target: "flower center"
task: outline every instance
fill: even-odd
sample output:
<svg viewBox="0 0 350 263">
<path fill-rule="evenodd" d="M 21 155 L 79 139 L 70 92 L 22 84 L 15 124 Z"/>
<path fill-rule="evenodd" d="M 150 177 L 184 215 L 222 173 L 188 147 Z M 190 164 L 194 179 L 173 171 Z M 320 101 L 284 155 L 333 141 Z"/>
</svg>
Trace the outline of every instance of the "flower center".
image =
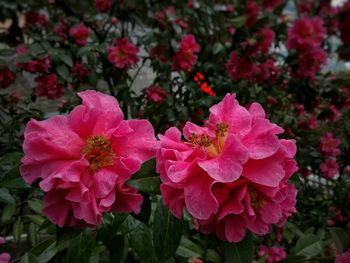
<svg viewBox="0 0 350 263">
<path fill-rule="evenodd" d="M 262 208 L 265 204 L 265 202 L 254 189 L 251 188 L 250 191 L 250 197 L 251 205 L 254 209 L 258 209 Z"/>
<path fill-rule="evenodd" d="M 105 137 L 100 135 L 96 135 L 96 136 L 89 137 L 85 146 L 83 150 L 83 154 L 84 154 L 86 159 L 89 161 L 89 165 L 90 169 L 94 172 L 98 171 L 99 169 L 103 167 L 112 166 L 113 164 L 114 154 L 112 150 L 111 142 L 106 138 Z"/>
<path fill-rule="evenodd" d="M 199 136 L 195 134 L 191 134 L 189 138 L 189 142 L 196 146 L 203 147 L 207 153 L 209 157 L 215 158 L 216 157 L 222 152 L 227 136 L 228 128 L 229 128 L 228 124 L 224 123 L 221 123 L 216 125 L 216 138 L 214 139 L 211 138 L 207 135 L 203 135 Z"/>
</svg>

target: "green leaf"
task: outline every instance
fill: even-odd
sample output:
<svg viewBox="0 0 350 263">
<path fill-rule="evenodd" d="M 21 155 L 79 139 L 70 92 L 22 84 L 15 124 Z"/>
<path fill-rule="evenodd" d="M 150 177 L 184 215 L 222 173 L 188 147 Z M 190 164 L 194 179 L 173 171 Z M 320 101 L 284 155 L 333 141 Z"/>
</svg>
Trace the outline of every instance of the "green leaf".
<svg viewBox="0 0 350 263">
<path fill-rule="evenodd" d="M 6 188 L 0 188 L 0 201 L 8 204 L 14 204 L 12 205 L 16 204 L 14 197 L 12 196 Z"/>
<path fill-rule="evenodd" d="M 8 206 L 7 204 L 3 210 L 1 217 L 1 221 L 4 223 L 6 223 L 10 221 L 12 217 L 16 210 L 17 206 L 12 204 L 8 204 Z"/>
<path fill-rule="evenodd" d="M 349 246 L 350 242 L 350 238 L 348 234 L 344 229 L 335 227 L 333 228 L 329 228 L 330 231 L 336 243 L 336 245 L 340 253 L 343 253 L 345 249 Z"/>
<path fill-rule="evenodd" d="M 321 253 L 322 249 L 322 244 L 320 239 L 317 235 L 313 234 L 307 234 L 300 238 L 297 243 L 295 247 L 295 254 L 304 256 L 309 257 L 316 256 Z"/>
<path fill-rule="evenodd" d="M 45 218 L 39 215 L 26 215 L 27 218 L 29 218 L 31 222 L 39 226 L 42 225 L 42 224 L 45 220 Z"/>
<path fill-rule="evenodd" d="M 71 67 L 73 66 L 73 61 L 71 57 L 65 54 L 61 54 L 60 57 L 60 58 L 62 61 L 63 62 L 68 66 Z"/>
<path fill-rule="evenodd" d="M 32 200 L 28 200 L 28 204 L 31 209 L 35 212 L 39 214 L 41 214 L 42 208 L 43 208 L 43 204 L 41 200 L 37 199 L 30 199 Z"/>
<path fill-rule="evenodd" d="M 14 225 L 13 226 L 13 234 L 14 240 L 17 244 L 20 241 L 21 235 L 23 231 L 23 220 L 22 222 L 21 218 L 18 218 Z"/>
<path fill-rule="evenodd" d="M 243 16 L 239 16 L 231 20 L 231 24 L 237 28 L 238 28 L 242 27 L 245 23 L 246 22 L 246 18 L 243 14 Z"/>
<path fill-rule="evenodd" d="M 128 181 L 128 185 L 131 186 L 140 191 L 152 194 L 160 194 L 160 178 L 157 176 L 153 176 L 155 177 L 151 177 L 136 179 Z"/>
<path fill-rule="evenodd" d="M 38 259 L 37 258 L 37 257 L 32 254 L 28 252 L 28 253 L 25 254 L 22 258 L 20 262 L 21 263 L 39 263 Z"/>
<path fill-rule="evenodd" d="M 198 258 L 202 257 L 204 253 L 204 249 L 190 240 L 183 236 L 181 239 L 180 245 L 177 250 L 175 254 L 184 258 Z"/>
<path fill-rule="evenodd" d="M 182 222 L 173 216 L 167 208 L 163 205 L 162 201 L 159 201 L 156 210 L 154 214 L 153 231 L 153 241 L 156 254 L 160 262 L 164 262 L 174 254 L 178 247 L 180 243 L 182 232 Z"/>
<path fill-rule="evenodd" d="M 220 53 L 224 48 L 224 46 L 219 42 L 218 42 L 214 44 L 213 47 L 212 51 L 214 55 L 216 55 Z"/>
<path fill-rule="evenodd" d="M 292 256 L 289 256 L 280 263 L 305 263 L 307 262 L 307 258 L 304 256 L 290 255 Z"/>
<path fill-rule="evenodd" d="M 59 65 L 56 69 L 57 72 L 60 77 L 64 80 L 66 80 L 68 78 L 69 74 L 68 68 L 67 67 L 63 65 Z"/>
<path fill-rule="evenodd" d="M 220 247 L 224 256 L 228 263 L 243 263 L 252 262 L 253 256 L 253 242 L 252 235 L 251 233 L 247 233 L 245 237 L 241 242 L 237 243 L 232 243 L 221 241 L 220 242 Z"/>
<path fill-rule="evenodd" d="M 70 241 L 70 244 L 69 244 L 65 262 L 69 263 L 72 262 L 89 262 L 90 257 L 92 253 L 93 248 L 95 247 L 96 241 L 95 237 L 94 237 L 90 231 L 85 231 L 78 235 L 77 237 Z"/>
<path fill-rule="evenodd" d="M 32 58 L 31 58 L 30 54 L 17 54 L 16 57 L 16 62 L 22 63 L 26 63 L 30 61 L 31 61 Z"/>
<path fill-rule="evenodd" d="M 139 262 L 144 263 L 154 263 L 158 262 L 158 261 L 155 255 L 154 248 L 152 242 L 152 238 L 151 233 L 149 229 L 145 224 L 140 222 L 138 226 L 131 232 L 130 237 L 131 247 L 133 247 L 139 258 Z"/>
</svg>

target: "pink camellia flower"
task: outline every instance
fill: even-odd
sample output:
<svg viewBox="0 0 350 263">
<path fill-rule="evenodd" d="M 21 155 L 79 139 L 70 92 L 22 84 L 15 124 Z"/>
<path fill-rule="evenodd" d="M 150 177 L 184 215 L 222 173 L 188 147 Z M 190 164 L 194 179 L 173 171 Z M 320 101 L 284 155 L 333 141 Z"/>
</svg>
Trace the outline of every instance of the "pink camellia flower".
<svg viewBox="0 0 350 263">
<path fill-rule="evenodd" d="M 349 263 L 350 261 L 350 251 L 346 251 L 348 252 L 345 252 L 340 256 L 335 259 L 335 263 Z"/>
<path fill-rule="evenodd" d="M 70 34 L 73 38 L 76 43 L 81 46 L 84 46 L 87 42 L 87 40 L 89 36 L 89 29 L 86 27 L 85 27 L 83 23 L 79 23 L 81 24 L 75 26 L 70 29 Z"/>
<path fill-rule="evenodd" d="M 326 32 L 323 26 L 324 22 L 320 17 L 316 17 L 310 18 L 311 19 L 304 17 L 296 21 L 295 21 L 291 29 L 288 33 L 288 38 L 286 44 L 287 48 L 292 49 L 296 49 L 303 50 L 308 49 L 314 47 L 319 47 L 323 40 Z"/>
<path fill-rule="evenodd" d="M 120 38 L 115 40 L 115 46 L 107 48 L 109 61 L 113 64 L 118 68 L 124 68 L 132 66 L 137 63 L 139 59 L 137 55 L 139 51 L 139 48 L 133 44 L 126 38 Z"/>
<path fill-rule="evenodd" d="M 100 12 L 107 12 L 111 11 L 113 4 L 113 0 L 94 0 L 94 5 L 97 11 L 98 10 Z"/>
<path fill-rule="evenodd" d="M 54 74 L 44 75 L 46 76 L 40 76 L 35 79 L 36 85 L 36 96 L 40 97 L 45 96 L 50 100 L 54 100 L 64 95 L 64 87 L 63 85 L 58 83 L 58 79 L 56 74 L 52 73 Z"/>
<path fill-rule="evenodd" d="M 4 68 L 0 70 L 0 89 L 2 89 L 6 88 L 15 82 L 16 78 L 16 75 L 11 71 L 10 71 L 8 67 L 4 67 Z"/>
<path fill-rule="evenodd" d="M 6 253 L 0 253 L 0 263 L 9 263 L 11 258 L 10 254 L 5 252 Z M 0 245 L 4 244 L 5 243 L 5 239 L 2 237 L 0 237 Z"/>
<path fill-rule="evenodd" d="M 130 179 L 133 174 L 140 169 L 142 163 L 154 156 L 158 146 L 152 125 L 147 120 L 123 120 L 123 114 L 115 98 L 92 90 L 77 93 L 82 100 L 82 105 L 76 106 L 68 116 L 55 116 L 44 121 L 30 120 L 25 130 L 23 147 L 25 155 L 20 168 L 21 174 L 26 182 L 30 184 L 40 179 L 39 187 L 45 192 L 43 213 L 53 222 L 61 227 L 65 226 L 78 227 L 93 227 L 101 222 L 103 213 L 111 211 L 140 213 L 140 206 L 143 200 L 142 196 L 133 188 L 126 185 L 126 181 Z"/>
<path fill-rule="evenodd" d="M 338 138 L 334 137 L 332 133 L 330 132 L 328 132 L 324 134 L 324 135 L 320 140 L 320 148 L 321 152 L 325 154 L 327 156 L 337 156 L 340 154 L 340 150 L 338 148 L 339 144 L 340 146 L 340 141 Z"/>
<path fill-rule="evenodd" d="M 210 108 L 210 115 L 204 127 L 200 127 L 188 121 L 183 129 L 184 142 L 181 138 L 181 133 L 178 129 L 173 127 L 167 130 L 164 135 L 160 135 L 161 148 L 157 151 L 157 170 L 162 181 L 161 190 L 164 202 L 176 217 L 181 218 L 185 206 L 193 217 L 203 233 L 216 233 L 223 241 L 238 242 L 243 239 L 247 229 L 259 235 L 263 235 L 269 232 L 273 223 L 282 226 L 288 217 L 295 212 L 296 194 L 296 188 L 287 182 L 291 175 L 298 169 L 294 158 L 296 151 L 295 140 L 280 139 L 276 136 L 284 130 L 266 119 L 264 110 L 259 103 L 253 103 L 248 109 L 240 106 L 234 95 L 227 94 L 220 103 Z"/>
<path fill-rule="evenodd" d="M 260 70 L 258 64 L 250 59 L 248 56 L 239 56 L 238 53 L 233 51 L 232 53 L 231 51 L 230 57 L 228 61 L 225 65 L 228 72 L 230 76 L 233 81 L 244 80 L 251 80 L 255 79 L 260 72 Z"/>
<path fill-rule="evenodd" d="M 89 70 L 81 63 L 75 63 L 71 69 L 72 74 L 76 79 L 81 81 L 87 79 L 89 74 Z"/>
<path fill-rule="evenodd" d="M 253 56 L 266 53 L 269 51 L 272 44 L 275 38 L 275 33 L 269 28 L 266 27 L 261 29 L 258 32 L 254 33 L 254 38 L 251 39 L 243 42 L 241 45 L 246 51 L 248 53 Z"/>
<path fill-rule="evenodd" d="M 335 177 L 339 170 L 339 166 L 336 160 L 334 159 L 330 159 L 330 158 L 321 163 L 319 167 L 321 171 L 324 175 L 326 178 L 331 179 Z"/>
<path fill-rule="evenodd" d="M 287 256 L 286 252 L 285 251 L 282 247 L 277 247 L 275 246 L 270 248 L 264 245 L 260 245 L 259 248 L 258 255 L 261 257 L 266 256 L 266 258 L 265 262 L 268 263 L 272 263 L 279 262 L 286 258 Z"/>
<path fill-rule="evenodd" d="M 296 76 L 300 78 L 307 78 L 311 80 L 315 79 L 316 74 L 321 70 L 322 66 L 326 64 L 327 60 L 327 54 L 325 50 L 321 48 L 314 47 L 300 52 L 298 58 L 299 66 L 296 72 Z"/>
<path fill-rule="evenodd" d="M 192 68 L 195 64 L 197 60 L 197 54 L 200 50 L 200 46 L 198 45 L 194 36 L 190 34 L 183 37 L 180 44 L 180 50 L 176 52 L 173 58 L 172 68 L 175 70 L 182 70 L 187 72 L 191 72 Z"/>
<path fill-rule="evenodd" d="M 263 0 L 263 6 L 267 11 L 271 11 L 270 12 L 274 10 L 282 4 L 283 4 L 284 1 L 282 0 Z"/>
<path fill-rule="evenodd" d="M 146 98 L 149 102 L 156 103 L 160 103 L 164 101 L 165 101 L 168 96 L 168 93 L 163 89 L 159 86 L 157 85 L 155 86 L 151 86 L 145 89 Z"/>
</svg>

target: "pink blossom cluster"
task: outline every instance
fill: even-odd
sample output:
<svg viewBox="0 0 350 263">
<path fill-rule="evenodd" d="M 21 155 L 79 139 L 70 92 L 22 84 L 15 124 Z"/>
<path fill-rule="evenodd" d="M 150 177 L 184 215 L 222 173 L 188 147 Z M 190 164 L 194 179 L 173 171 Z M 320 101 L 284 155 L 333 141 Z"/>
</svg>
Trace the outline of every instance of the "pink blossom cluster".
<svg viewBox="0 0 350 263">
<path fill-rule="evenodd" d="M 36 86 L 35 89 L 36 96 L 40 97 L 44 96 L 51 100 L 54 100 L 64 95 L 64 85 L 59 83 L 57 75 L 54 73 L 50 73 L 52 69 L 52 63 L 50 58 L 47 54 L 43 59 L 33 59 L 28 62 L 18 62 L 17 58 L 21 55 L 25 55 L 29 53 L 28 49 L 23 45 L 19 45 L 16 50 L 16 54 L 14 58 L 14 63 L 17 68 L 35 74 L 39 74 L 35 79 Z"/>
<path fill-rule="evenodd" d="M 183 129 L 184 141 L 179 130 L 174 127 L 167 130 L 164 135 L 159 135 L 161 146 L 157 153 L 157 170 L 162 181 L 161 190 L 164 202 L 176 217 L 181 218 L 185 207 L 192 216 L 202 233 L 216 233 L 220 239 L 232 242 L 237 242 L 243 239 L 247 229 L 258 235 L 263 235 L 269 232 L 272 224 L 283 225 L 287 218 L 295 212 L 296 195 L 297 190 L 287 181 L 298 168 L 294 157 L 296 153 L 296 144 L 294 140 L 279 139 L 277 135 L 283 133 L 283 129 L 267 120 L 263 109 L 259 103 L 252 103 L 248 109 L 238 104 L 235 94 L 227 94 L 220 103 L 210 108 L 210 116 L 203 128 L 190 122 L 186 123 Z"/>
<path fill-rule="evenodd" d="M 172 64 L 172 68 L 175 70 L 182 70 L 187 72 L 191 72 L 193 67 L 195 64 L 197 60 L 197 55 L 200 49 L 200 47 L 196 41 L 195 37 L 192 34 L 184 36 L 181 40 L 180 45 L 180 49 L 174 54 Z"/>
<path fill-rule="evenodd" d="M 286 42 L 287 48 L 292 50 L 295 49 L 298 55 L 298 68 L 293 72 L 296 77 L 303 78 L 307 78 L 313 80 L 318 72 L 320 71 L 322 66 L 327 62 L 327 57 L 326 52 L 321 46 L 326 33 L 324 26 L 323 27 L 324 22 L 322 18 L 318 17 L 308 18 L 305 16 L 295 21 L 292 27 L 288 33 L 288 38 Z"/>
<path fill-rule="evenodd" d="M 226 69 L 230 76 L 233 81 L 246 80 L 259 84 L 264 82 L 270 85 L 273 85 L 279 77 L 280 73 L 280 70 L 276 63 L 272 58 L 268 58 L 262 61 L 258 62 L 257 60 L 262 54 L 266 54 L 270 50 L 275 38 L 275 34 L 269 27 L 265 27 L 254 33 L 252 38 L 245 41 L 240 44 L 243 50 L 243 54 L 236 51 L 231 52 L 230 57 L 226 65 Z"/>
<path fill-rule="evenodd" d="M 282 247 L 272 246 L 274 247 L 268 247 L 264 245 L 260 245 L 259 247 L 258 256 L 263 257 L 265 257 L 265 263 L 272 263 L 279 262 L 283 260 L 287 257 L 287 253 L 285 251 Z"/>
<path fill-rule="evenodd" d="M 77 93 L 82 100 L 82 105 L 76 106 L 68 116 L 55 116 L 43 121 L 30 120 L 25 129 L 23 149 L 24 155 L 20 169 L 22 176 L 27 183 L 31 184 L 37 181 L 41 189 L 45 192 L 43 213 L 54 223 L 60 226 L 85 227 L 93 227 L 101 222 L 103 213 L 112 211 L 139 213 L 143 197 L 133 188 L 126 184 L 133 174 L 140 169 L 142 163 L 155 156 L 158 146 L 152 125 L 146 120 L 124 120 L 122 112 L 115 98 L 92 90 Z"/>
<path fill-rule="evenodd" d="M 324 134 L 324 135 L 320 140 L 320 150 L 322 154 L 326 157 L 326 160 L 320 164 L 319 168 L 326 178 L 331 179 L 335 177 L 339 170 L 339 166 L 336 160 L 336 155 L 337 157 L 340 153 L 340 149 L 337 147 L 340 145 L 340 141 L 338 138 L 334 137 L 332 133 L 328 132 Z"/>
<path fill-rule="evenodd" d="M 154 86 L 150 86 L 147 88 L 145 90 L 146 99 L 150 102 L 153 103 L 160 103 L 164 101 L 165 101 L 168 96 L 168 93 L 162 88 L 158 85 L 152 85 Z"/>
<path fill-rule="evenodd" d="M 132 43 L 130 42 L 128 38 L 119 38 L 115 40 L 115 45 L 107 48 L 108 56 L 108 60 L 116 67 L 120 69 L 122 69 L 130 67 L 134 65 L 139 61 L 139 57 L 137 55 L 139 52 L 139 48 Z"/>
</svg>

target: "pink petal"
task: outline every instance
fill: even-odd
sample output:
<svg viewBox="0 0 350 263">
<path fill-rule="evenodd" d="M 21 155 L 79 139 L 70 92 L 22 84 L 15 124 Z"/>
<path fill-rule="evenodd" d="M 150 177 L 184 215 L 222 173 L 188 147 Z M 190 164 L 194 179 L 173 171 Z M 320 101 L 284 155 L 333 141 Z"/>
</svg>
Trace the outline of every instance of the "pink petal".
<svg viewBox="0 0 350 263">
<path fill-rule="evenodd" d="M 107 169 L 101 169 L 94 173 L 93 178 L 94 183 L 95 195 L 98 198 L 102 198 L 107 196 L 114 189 L 116 185 L 117 175 L 109 170 Z"/>
<path fill-rule="evenodd" d="M 219 207 L 217 202 L 212 192 L 211 187 L 214 181 L 210 177 L 205 174 L 198 174 L 198 176 L 193 179 L 184 189 L 185 200 L 186 206 L 190 214 L 191 214 L 196 218 L 201 220 L 205 220 L 209 218 L 212 214 L 217 212 Z"/>
<path fill-rule="evenodd" d="M 175 188 L 165 184 L 161 184 L 160 188 L 161 194 L 163 198 L 164 203 L 168 206 L 172 213 L 179 219 L 181 219 L 183 214 L 183 209 L 185 205 L 185 201 L 184 194 L 183 190 Z"/>
<path fill-rule="evenodd" d="M 208 160 L 198 161 L 198 165 L 203 169 L 214 179 L 219 182 L 232 182 L 236 180 L 241 176 L 242 172 L 242 164 L 248 160 L 248 154 L 247 150 L 238 140 L 234 134 L 230 134 L 227 139 L 223 150 L 220 155 L 216 158 Z"/>
</svg>

